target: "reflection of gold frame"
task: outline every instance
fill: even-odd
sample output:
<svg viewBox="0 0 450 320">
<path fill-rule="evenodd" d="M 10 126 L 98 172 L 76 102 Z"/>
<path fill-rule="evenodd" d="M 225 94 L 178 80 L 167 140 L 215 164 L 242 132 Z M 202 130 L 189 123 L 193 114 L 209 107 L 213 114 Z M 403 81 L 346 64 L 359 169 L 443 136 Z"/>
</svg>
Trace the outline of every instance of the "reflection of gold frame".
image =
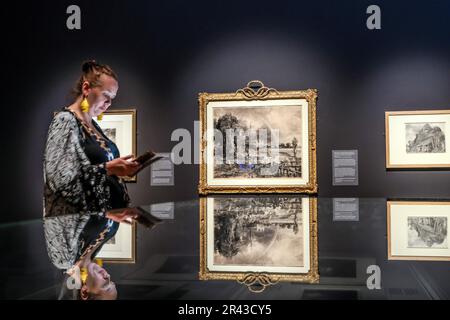
<svg viewBox="0 0 450 320">
<path fill-rule="evenodd" d="M 390 139 L 391 135 L 390 130 L 390 118 L 397 116 L 411 116 L 444 115 L 450 115 L 450 110 L 425 110 L 423 111 L 389 111 L 385 112 L 385 128 L 386 132 L 385 136 L 386 140 L 385 142 L 386 154 L 386 168 L 391 169 L 399 168 L 397 169 L 406 168 L 450 168 L 450 162 L 446 163 L 432 163 L 410 164 L 406 163 L 402 164 L 396 164 L 392 163 L 391 158 L 391 153 Z M 449 153 L 450 149 L 445 152 Z M 450 134 L 450 132 L 447 133 Z M 446 138 L 449 139 L 449 137 Z"/>
<path fill-rule="evenodd" d="M 251 291 L 255 284 L 262 286 L 262 290 L 253 292 L 261 292 L 266 286 L 274 284 L 280 281 L 286 281 L 312 283 L 318 283 L 319 279 L 318 266 L 318 250 L 317 227 L 317 198 L 309 197 L 309 217 L 310 223 L 309 227 L 310 259 L 310 268 L 308 273 L 302 274 L 272 273 L 267 272 L 261 273 L 225 272 L 212 271 L 208 270 L 207 263 L 207 197 L 200 197 L 200 267 L 199 276 L 200 280 L 235 280 L 248 286 Z"/>
<path fill-rule="evenodd" d="M 200 194 L 204 195 L 210 193 L 296 193 L 300 192 L 307 193 L 317 193 L 316 148 L 316 111 L 317 89 L 312 89 L 297 91 L 278 91 L 272 88 L 265 87 L 263 83 L 259 81 L 252 81 L 247 84 L 247 87 L 238 90 L 234 93 L 199 93 L 200 124 L 201 131 L 200 156 L 200 176 L 198 190 Z M 206 152 L 207 146 L 206 133 L 209 128 L 207 128 L 207 106 L 209 102 L 224 101 L 237 101 L 262 100 L 267 101 L 284 100 L 286 99 L 305 99 L 308 104 L 308 136 L 306 140 L 308 141 L 308 174 L 309 180 L 306 184 L 288 185 L 214 185 L 210 185 L 207 180 L 207 169 Z M 259 84 L 259 88 L 257 91 L 249 86 L 253 83 Z"/>
<path fill-rule="evenodd" d="M 131 225 L 131 238 L 132 236 L 131 243 L 132 247 L 131 248 L 131 257 L 129 258 L 109 258 L 107 257 L 101 258 L 104 263 L 124 263 L 128 264 L 135 263 L 136 261 L 136 234 L 137 224 L 138 223 L 134 222 Z"/>
<path fill-rule="evenodd" d="M 388 256 L 388 260 L 406 260 L 429 261 L 450 261 L 450 256 L 419 256 L 395 255 L 392 254 L 392 244 L 391 233 L 393 229 L 391 223 L 391 205 L 413 205 L 418 206 L 425 205 L 429 206 L 436 205 L 446 205 L 450 207 L 450 201 L 391 201 L 387 201 L 387 236 Z M 448 232 L 447 234 L 447 242 L 448 240 Z"/>
<path fill-rule="evenodd" d="M 137 134 L 136 127 L 137 129 L 136 120 L 136 109 L 115 109 L 111 110 L 108 110 L 104 113 L 103 118 L 104 119 L 109 115 L 131 115 L 132 117 L 132 121 L 131 146 L 132 154 L 136 156 L 137 156 Z M 124 182 L 137 182 L 137 175 L 133 177 L 123 177 Z M 101 121 L 97 121 L 97 122 L 101 128 L 101 126 L 103 120 Z M 125 154 L 121 154 L 121 156 L 125 156 Z"/>
</svg>

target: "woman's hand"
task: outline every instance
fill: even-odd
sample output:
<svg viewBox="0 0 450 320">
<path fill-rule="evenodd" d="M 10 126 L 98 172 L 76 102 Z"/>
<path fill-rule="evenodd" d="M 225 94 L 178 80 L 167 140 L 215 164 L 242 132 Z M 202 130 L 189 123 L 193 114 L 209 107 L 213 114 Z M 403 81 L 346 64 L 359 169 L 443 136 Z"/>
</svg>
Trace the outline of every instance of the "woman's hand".
<svg viewBox="0 0 450 320">
<path fill-rule="evenodd" d="M 126 208 L 124 209 L 120 209 L 108 211 L 106 214 L 106 217 L 116 222 L 120 223 L 124 223 L 131 224 L 131 222 L 139 216 L 138 213 L 138 209 L 134 208 Z"/>
<path fill-rule="evenodd" d="M 110 161 L 106 163 L 106 168 L 108 176 L 109 175 L 123 176 L 127 176 L 131 177 L 134 176 L 141 165 L 135 161 L 129 160 L 134 157 L 132 156 L 134 155 L 129 155 L 127 156 L 121 157 Z"/>
</svg>

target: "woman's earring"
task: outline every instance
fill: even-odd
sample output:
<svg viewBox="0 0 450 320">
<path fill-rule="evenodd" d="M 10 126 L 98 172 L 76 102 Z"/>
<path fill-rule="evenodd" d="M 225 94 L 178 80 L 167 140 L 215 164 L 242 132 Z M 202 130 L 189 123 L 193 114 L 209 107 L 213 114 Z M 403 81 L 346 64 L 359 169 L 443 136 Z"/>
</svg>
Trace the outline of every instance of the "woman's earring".
<svg viewBox="0 0 450 320">
<path fill-rule="evenodd" d="M 98 121 L 101 121 L 103 117 L 103 113 L 102 113 L 98 115 L 97 118 Z"/>
<path fill-rule="evenodd" d="M 87 112 L 89 111 L 89 103 L 86 97 L 85 96 L 80 105 L 81 107 L 81 111 L 86 113 Z"/>
</svg>

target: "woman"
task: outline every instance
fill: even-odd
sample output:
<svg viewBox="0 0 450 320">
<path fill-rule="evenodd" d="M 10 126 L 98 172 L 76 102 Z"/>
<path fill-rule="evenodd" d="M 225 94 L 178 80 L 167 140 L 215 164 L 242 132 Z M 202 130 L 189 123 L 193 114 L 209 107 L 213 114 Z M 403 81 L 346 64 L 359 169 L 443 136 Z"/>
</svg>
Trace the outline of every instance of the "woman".
<svg viewBox="0 0 450 320">
<path fill-rule="evenodd" d="M 44 155 L 44 228 L 48 252 L 51 261 L 58 268 L 64 270 L 67 276 L 73 276 L 78 267 L 88 271 L 88 276 L 79 291 L 81 298 L 107 298 L 116 297 L 111 292 L 111 286 L 107 288 L 108 292 L 100 290 L 93 283 L 104 275 L 104 283 L 109 277 L 106 271 L 102 271 L 92 261 L 99 250 L 117 231 L 119 222 L 128 222 L 137 215 L 136 209 L 128 208 L 130 201 L 126 187 L 120 176 L 133 176 L 140 167 L 138 163 L 132 160 L 132 154 L 121 158 L 116 145 L 105 135 L 93 118 L 100 117 L 110 106 L 118 90 L 118 79 L 111 67 L 92 61 L 87 61 L 82 64 L 82 73 L 74 89 L 76 100 L 69 106 L 56 113 L 50 125 Z"/>
</svg>

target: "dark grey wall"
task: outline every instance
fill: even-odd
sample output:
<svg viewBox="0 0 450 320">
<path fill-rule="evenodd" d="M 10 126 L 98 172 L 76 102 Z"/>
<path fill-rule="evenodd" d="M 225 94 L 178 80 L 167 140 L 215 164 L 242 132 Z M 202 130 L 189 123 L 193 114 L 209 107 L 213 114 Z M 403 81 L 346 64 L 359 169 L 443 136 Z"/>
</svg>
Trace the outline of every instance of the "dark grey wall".
<svg viewBox="0 0 450 320">
<path fill-rule="evenodd" d="M 3 188 L 1 221 L 21 220 L 40 217 L 42 209 L 42 152 L 52 111 L 69 103 L 67 93 L 78 75 L 81 61 L 89 57 L 110 64 L 120 76 L 120 90 L 112 108 L 135 107 L 138 111 L 138 151 L 150 148 L 163 152 L 171 150 L 175 143 L 170 141 L 172 130 L 186 127 L 193 135 L 194 121 L 198 119 L 197 92 L 230 92 L 244 86 L 249 80 L 258 79 L 280 90 L 315 88 L 319 90 L 318 113 L 318 162 L 319 196 L 399 197 L 449 197 L 450 171 L 385 171 L 384 110 L 434 109 L 450 108 L 450 56 L 448 15 L 450 5 L 449 1 L 276 1 L 245 2 L 241 1 L 177 1 L 164 2 L 134 1 L 15 1 L 2 12 L 3 89 L 2 162 Z M 137 184 L 129 184 L 135 204 L 195 198 L 198 179 L 198 165 L 182 165 L 176 167 L 175 187 L 149 187 L 149 174 L 141 175 Z M 331 187 L 331 149 L 359 148 L 360 182 L 359 187 Z M 66 7 L 74 2 L 82 7 L 82 31 L 68 31 L 65 26 Z M 382 30 L 368 31 L 365 26 L 367 5 L 378 3 L 382 10 Z"/>
</svg>

